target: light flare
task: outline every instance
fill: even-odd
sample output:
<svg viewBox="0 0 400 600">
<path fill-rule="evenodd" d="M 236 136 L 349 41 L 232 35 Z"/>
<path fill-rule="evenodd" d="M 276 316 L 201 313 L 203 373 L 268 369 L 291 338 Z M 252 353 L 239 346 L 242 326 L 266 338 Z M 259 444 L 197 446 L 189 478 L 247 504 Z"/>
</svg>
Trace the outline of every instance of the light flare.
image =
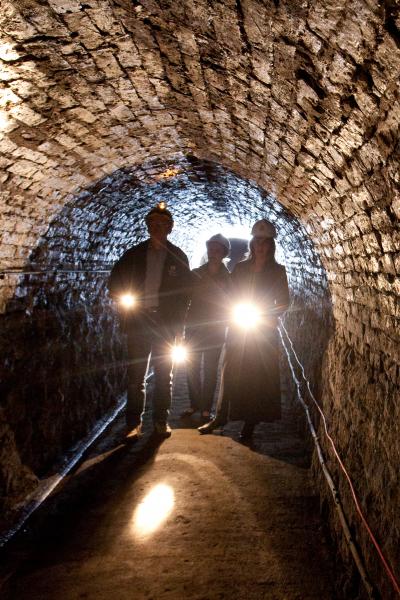
<svg viewBox="0 0 400 600">
<path fill-rule="evenodd" d="M 243 329 L 254 329 L 259 323 L 261 319 L 261 313 L 258 307 L 251 303 L 240 303 L 234 307 L 233 312 L 233 317 L 234 323 L 238 326 Z"/>
<path fill-rule="evenodd" d="M 187 360 L 188 356 L 188 351 L 186 347 L 180 344 L 181 345 L 176 345 L 172 347 L 171 354 L 171 355 L 173 362 L 178 364 L 183 363 Z"/>
<path fill-rule="evenodd" d="M 125 308 L 126 309 L 130 309 L 134 307 L 136 303 L 136 299 L 135 296 L 130 293 L 126 293 L 121 295 L 119 299 L 121 306 Z"/>
<path fill-rule="evenodd" d="M 141 537 L 145 537 L 150 535 L 156 531 L 167 518 L 172 511 L 175 503 L 173 488 L 168 485 L 160 483 L 155 486 L 145 497 L 137 507 L 134 516 L 134 532 Z"/>
</svg>

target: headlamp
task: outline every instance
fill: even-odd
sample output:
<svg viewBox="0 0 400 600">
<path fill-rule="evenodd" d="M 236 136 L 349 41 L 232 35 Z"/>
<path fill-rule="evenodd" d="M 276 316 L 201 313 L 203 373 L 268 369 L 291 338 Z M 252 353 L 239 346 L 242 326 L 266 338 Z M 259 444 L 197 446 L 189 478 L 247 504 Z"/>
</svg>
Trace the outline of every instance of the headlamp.
<svg viewBox="0 0 400 600">
<path fill-rule="evenodd" d="M 182 345 L 174 345 L 171 350 L 171 357 L 174 363 L 180 364 L 186 361 L 188 354 L 186 347 Z"/>
<path fill-rule="evenodd" d="M 236 325 L 243 329 L 254 329 L 261 320 L 261 313 L 257 306 L 251 303 L 240 303 L 234 307 L 233 314 L 233 318 Z"/>
<path fill-rule="evenodd" d="M 122 307 L 123 306 L 125 309 L 129 309 L 133 308 L 136 303 L 136 299 L 135 296 L 130 293 L 125 293 L 120 296 L 119 301 Z"/>
</svg>

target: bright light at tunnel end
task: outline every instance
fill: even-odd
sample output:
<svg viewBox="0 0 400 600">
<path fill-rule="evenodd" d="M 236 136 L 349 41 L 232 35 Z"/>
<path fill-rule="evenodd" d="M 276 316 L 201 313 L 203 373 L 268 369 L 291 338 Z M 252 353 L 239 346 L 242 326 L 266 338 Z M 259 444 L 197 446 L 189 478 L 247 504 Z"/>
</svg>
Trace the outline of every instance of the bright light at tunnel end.
<svg viewBox="0 0 400 600">
<path fill-rule="evenodd" d="M 193 251 L 190 262 L 193 268 L 199 266 L 201 260 L 206 251 L 206 241 L 212 236 L 217 233 L 221 233 L 228 238 L 235 238 L 248 240 L 250 239 L 251 223 L 245 224 L 234 224 L 220 223 L 216 221 L 212 227 L 208 226 L 204 229 L 200 230 L 194 240 L 192 245 Z"/>
</svg>

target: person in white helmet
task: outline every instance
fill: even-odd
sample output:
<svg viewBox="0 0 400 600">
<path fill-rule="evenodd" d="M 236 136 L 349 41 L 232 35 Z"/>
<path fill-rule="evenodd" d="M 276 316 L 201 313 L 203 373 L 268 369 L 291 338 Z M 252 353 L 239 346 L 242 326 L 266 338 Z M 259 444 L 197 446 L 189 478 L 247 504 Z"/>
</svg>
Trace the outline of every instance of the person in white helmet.
<svg viewBox="0 0 400 600">
<path fill-rule="evenodd" d="M 208 262 L 192 271 L 193 279 L 191 298 L 186 320 L 185 339 L 190 352 L 187 368 L 187 375 L 190 403 L 190 407 L 182 413 L 181 417 L 189 417 L 199 411 L 202 419 L 209 419 L 216 387 L 219 358 L 224 343 L 227 323 L 226 310 L 230 285 L 230 274 L 223 262 L 230 252 L 230 241 L 221 234 L 216 234 L 206 242 Z"/>
<path fill-rule="evenodd" d="M 275 261 L 275 241 L 276 231 L 274 225 L 263 218 L 253 225 L 248 259 L 237 264 L 232 273 L 233 297 L 237 306 L 247 306 L 248 313 L 244 313 L 238 323 L 230 323 L 228 332 L 221 387 L 216 416 L 213 420 L 199 428 L 200 433 L 206 434 L 226 424 L 227 420 L 243 420 L 244 424 L 240 437 L 242 441 L 250 441 L 254 428 L 260 422 L 272 422 L 281 418 L 280 384 L 279 369 L 279 348 L 277 326 L 277 318 L 284 313 L 289 304 L 288 286 L 285 267 Z"/>
</svg>

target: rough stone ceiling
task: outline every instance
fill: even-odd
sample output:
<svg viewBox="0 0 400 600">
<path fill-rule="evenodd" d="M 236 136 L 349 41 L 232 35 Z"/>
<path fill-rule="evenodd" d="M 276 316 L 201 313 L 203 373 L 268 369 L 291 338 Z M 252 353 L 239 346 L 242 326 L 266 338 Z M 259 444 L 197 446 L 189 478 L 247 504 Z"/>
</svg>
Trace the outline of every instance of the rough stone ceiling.
<svg viewBox="0 0 400 600">
<path fill-rule="evenodd" d="M 320 252 L 329 275 L 339 317 L 358 334 L 372 324 L 362 307 L 385 313 L 383 348 L 394 358 L 397 354 L 392 336 L 398 312 L 396 305 L 400 282 L 395 276 L 399 267 L 400 233 L 396 224 L 400 214 L 398 155 L 400 50 L 399 13 L 395 3 L 370 0 L 295 2 L 266 1 L 209 2 L 202 1 L 156 2 L 51 0 L 39 2 L 9 1 L 3 5 L 0 21 L 2 36 L 0 56 L 2 103 L 0 118 L 2 180 L 1 205 L 2 244 L 0 250 L 3 265 L 21 265 L 65 205 L 95 181 L 122 168 L 142 168 L 144 178 L 150 161 L 181 162 L 187 154 L 219 163 L 236 173 L 257 183 L 304 223 Z M 355 311 L 347 306 L 352 301 L 358 302 L 360 324 L 354 325 Z"/>
<path fill-rule="evenodd" d="M 142 169 L 124 168 L 96 183 L 68 203 L 52 222 L 31 256 L 27 268 L 37 271 L 93 269 L 109 269 L 126 249 L 146 237 L 144 223 L 146 212 L 161 199 L 165 199 L 174 216 L 175 225 L 171 239 L 186 251 L 192 260 L 192 267 L 197 266 L 205 250 L 205 240 L 219 231 L 234 237 L 249 237 L 253 221 L 265 216 L 275 223 L 278 231 L 277 256 L 287 267 L 293 299 L 302 297 L 301 304 L 316 305 L 316 311 L 325 310 L 327 286 L 325 272 L 304 227 L 274 199 L 257 186 L 237 176 L 219 165 L 189 157 L 162 172 L 175 174 L 171 177 L 159 176 L 161 166 L 156 163 L 149 164 L 145 179 Z M 8 310 L 21 309 L 27 282 L 23 277 L 15 293 L 15 302 L 8 305 Z M 8 277 L 17 284 L 17 273 Z"/>
<path fill-rule="evenodd" d="M 51 0 L 38 3 L 24 0 L 5 2 L 1 16 L 2 42 L 0 51 L 2 90 L 1 132 L 3 205 L 11 204 L 17 215 L 35 197 L 30 242 L 66 200 L 95 180 L 122 167 L 144 164 L 150 158 L 173 158 L 189 152 L 203 158 L 216 160 L 239 174 L 254 180 L 294 213 L 309 221 L 322 197 L 330 197 L 324 211 L 339 203 L 350 182 L 385 161 L 398 130 L 398 76 L 400 72 L 398 13 L 390 4 L 366 0 L 310 2 L 263 2 L 252 0 L 240 2 L 154 2 Z"/>
<path fill-rule="evenodd" d="M 239 177 L 217 164 L 196 159 L 189 155 L 186 159 L 166 167 L 154 162 L 147 164 L 147 170 L 144 177 L 143 169 L 126 168 L 119 170 L 96 183 L 80 194 L 59 213 L 43 239 L 41 245 L 31 257 L 31 264 L 47 266 L 64 264 L 112 265 L 123 252 L 133 244 L 146 237 L 145 216 L 149 209 L 163 198 L 174 215 L 175 226 L 171 238 L 191 256 L 200 234 L 211 235 L 224 227 L 240 230 L 242 235 L 248 239 L 253 221 L 265 216 L 277 224 L 278 242 L 291 254 L 302 253 L 301 240 L 308 246 L 312 247 L 304 230 L 297 219 L 289 214 L 273 197 L 266 194 L 257 186 Z"/>
</svg>

